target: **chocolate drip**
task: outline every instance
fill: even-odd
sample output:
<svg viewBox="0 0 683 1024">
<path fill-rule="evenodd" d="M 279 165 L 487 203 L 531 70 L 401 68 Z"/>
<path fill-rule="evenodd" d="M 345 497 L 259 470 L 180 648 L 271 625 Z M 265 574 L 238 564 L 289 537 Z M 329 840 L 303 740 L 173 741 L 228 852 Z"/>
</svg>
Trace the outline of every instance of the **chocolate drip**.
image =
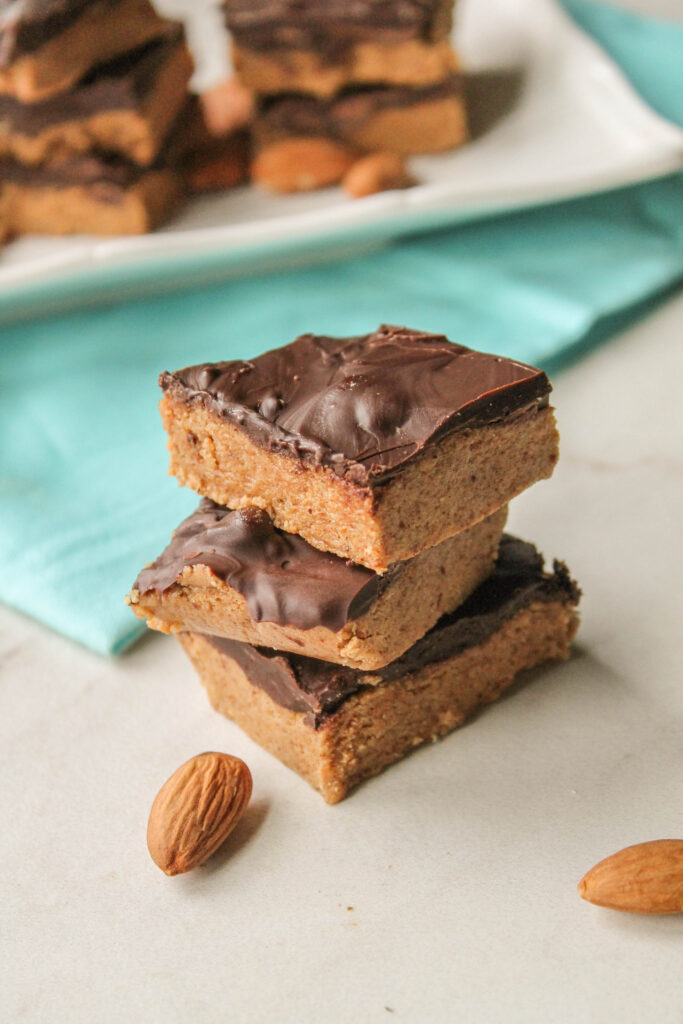
<svg viewBox="0 0 683 1024">
<path fill-rule="evenodd" d="M 318 55 L 332 59 L 356 43 L 366 41 L 377 44 L 392 44 L 414 39 L 432 43 L 444 37 L 451 31 L 453 0 L 354 0 L 353 4 L 345 0 L 256 0 L 225 0 L 227 23 L 238 46 L 263 51 L 284 48 L 292 50 L 314 50 Z"/>
<path fill-rule="evenodd" d="M 385 325 L 372 334 L 346 339 L 304 334 L 290 344 L 250 360 L 197 365 L 160 377 L 161 389 L 176 401 L 201 405 L 238 427 L 253 443 L 265 449 L 309 463 L 326 466 L 353 483 L 366 487 L 384 480 L 430 444 L 455 430 L 502 420 L 514 412 L 546 405 L 551 386 L 543 372 L 510 359 L 474 351 L 448 341 L 445 336 Z"/>
<path fill-rule="evenodd" d="M 33 167 L 8 159 L 0 159 L 0 183 L 9 182 L 36 188 L 48 186 L 58 188 L 81 187 L 91 192 L 101 201 L 114 203 L 122 201 L 125 190 L 135 184 L 148 169 L 142 169 L 115 156 L 98 155 L 94 152 L 85 156 L 51 160 L 41 166 Z"/>
<path fill-rule="evenodd" d="M 162 593 L 172 587 L 186 566 L 203 565 L 243 596 L 254 621 L 269 621 L 306 630 L 321 625 L 336 633 L 346 622 L 362 615 L 400 569 L 396 569 L 380 576 L 368 569 L 314 548 L 300 537 L 276 529 L 266 512 L 254 507 L 232 511 L 203 498 L 198 510 L 180 525 L 168 547 L 152 565 L 141 572 L 134 586 L 142 594 L 151 590 Z"/>
<path fill-rule="evenodd" d="M 505 534 L 501 541 L 497 562 L 492 575 L 473 592 L 466 602 L 453 612 L 443 616 L 433 628 L 401 657 L 383 669 L 373 672 L 364 672 L 297 655 L 284 653 L 214 636 L 204 638 L 238 663 L 252 683 L 265 691 L 275 702 L 292 711 L 305 712 L 307 722 L 317 728 L 351 695 L 369 686 L 386 684 L 431 664 L 456 656 L 468 648 L 482 644 L 518 612 L 536 602 L 559 602 L 572 606 L 578 603 L 581 592 L 563 563 L 554 561 L 552 573 L 544 573 L 542 557 L 533 545 Z"/>
</svg>

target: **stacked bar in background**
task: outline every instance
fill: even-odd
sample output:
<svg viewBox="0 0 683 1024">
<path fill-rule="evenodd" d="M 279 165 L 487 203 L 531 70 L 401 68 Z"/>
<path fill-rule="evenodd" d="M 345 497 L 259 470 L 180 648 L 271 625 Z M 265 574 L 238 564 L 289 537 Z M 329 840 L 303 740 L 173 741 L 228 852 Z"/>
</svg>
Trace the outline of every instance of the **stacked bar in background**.
<svg viewBox="0 0 683 1024">
<path fill-rule="evenodd" d="M 550 476 L 557 459 L 557 438 L 546 375 L 532 367 L 451 344 L 444 336 L 384 326 L 369 336 L 342 339 L 309 335 L 252 360 L 194 366 L 162 377 L 162 415 L 169 437 L 172 473 L 204 496 L 197 511 L 179 527 L 165 552 L 140 574 L 128 598 L 134 612 L 156 629 L 177 634 L 207 689 L 212 703 L 312 784 L 331 803 L 417 745 L 452 730 L 478 706 L 497 697 L 523 668 L 566 655 L 576 627 L 577 588 L 559 562 L 549 574 L 533 546 L 502 534 L 509 500 L 539 479 Z"/>
<path fill-rule="evenodd" d="M 358 3 L 320 3 L 315 0 L 225 0 L 227 22 L 232 34 L 235 68 L 241 79 L 259 97 L 253 131 L 257 152 L 253 167 L 253 179 L 277 191 L 312 188 L 339 180 L 357 156 L 374 151 L 408 154 L 440 152 L 462 144 L 467 135 L 462 76 L 450 40 L 454 0 L 362 0 Z"/>
<path fill-rule="evenodd" d="M 64 234 L 68 233 L 135 234 L 152 230 L 176 208 L 183 194 L 182 177 L 171 159 L 173 128 L 185 104 L 192 63 L 179 27 L 158 17 L 148 0 L 22 0 L 0 7 L 0 182 L 5 228 L 10 233 Z"/>
</svg>

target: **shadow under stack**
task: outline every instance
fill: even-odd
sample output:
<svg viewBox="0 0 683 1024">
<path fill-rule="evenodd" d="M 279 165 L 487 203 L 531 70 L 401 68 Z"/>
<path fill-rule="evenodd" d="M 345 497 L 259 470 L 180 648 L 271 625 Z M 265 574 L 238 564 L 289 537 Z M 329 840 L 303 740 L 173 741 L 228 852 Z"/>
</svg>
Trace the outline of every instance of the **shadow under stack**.
<svg viewBox="0 0 683 1024">
<path fill-rule="evenodd" d="M 138 234 L 152 230 L 175 210 L 183 195 L 182 179 L 171 159 L 173 127 L 186 102 L 192 64 L 180 27 L 158 16 L 148 0 L 17 0 L 0 6 L 0 200 L 5 234 Z"/>
<path fill-rule="evenodd" d="M 420 744 L 454 730 L 480 705 L 498 698 L 520 672 L 550 659 L 566 658 L 577 624 L 578 589 L 560 562 L 549 573 L 533 545 L 503 533 L 509 500 L 532 484 L 551 475 L 559 453 L 548 378 L 533 367 L 450 343 L 444 336 L 386 326 L 365 337 L 335 338 L 307 335 L 252 360 L 200 365 L 161 375 L 162 417 L 168 435 L 172 474 L 203 496 L 197 511 L 179 526 L 164 553 L 140 573 L 128 599 L 133 611 L 155 629 L 176 635 L 196 668 L 213 705 L 317 789 L 330 804 Z"/>
<path fill-rule="evenodd" d="M 243 82 L 256 93 L 254 180 L 275 191 L 305 190 L 339 182 L 356 159 L 364 154 L 379 152 L 407 155 L 442 152 L 464 143 L 467 133 L 462 76 L 450 39 L 453 16 L 453 0 L 363 0 L 359 3 L 321 3 L 315 0 L 225 0 L 227 23 L 232 35 L 234 67 Z"/>
</svg>

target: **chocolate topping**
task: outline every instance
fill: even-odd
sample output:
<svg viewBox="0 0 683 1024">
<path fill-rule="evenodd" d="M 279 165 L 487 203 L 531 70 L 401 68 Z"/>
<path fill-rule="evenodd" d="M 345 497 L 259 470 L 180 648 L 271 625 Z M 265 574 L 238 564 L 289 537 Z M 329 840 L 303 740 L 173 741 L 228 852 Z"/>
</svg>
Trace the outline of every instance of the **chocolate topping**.
<svg viewBox="0 0 683 1024">
<path fill-rule="evenodd" d="M 265 51 L 281 48 L 296 50 L 313 50 L 320 55 L 332 57 L 358 42 L 367 41 L 380 44 L 395 43 L 413 39 L 429 42 L 443 38 L 449 33 L 452 21 L 452 0 L 324 0 L 242 0 L 225 0 L 227 23 L 238 46 Z"/>
<path fill-rule="evenodd" d="M 311 96 L 297 95 L 279 95 L 261 101 L 256 122 L 257 134 L 263 138 L 281 135 L 324 135 L 344 139 L 367 123 L 368 119 L 384 110 L 409 107 L 462 94 L 462 75 L 453 74 L 439 82 L 419 87 L 389 86 L 349 89 L 328 100 Z"/>
<path fill-rule="evenodd" d="M 306 713 L 306 721 L 318 729 L 350 695 L 370 686 L 388 683 L 426 666 L 455 656 L 470 647 L 482 644 L 519 611 L 536 602 L 558 602 L 568 605 L 577 605 L 580 595 L 579 589 L 562 563 L 554 561 L 552 574 L 543 572 L 543 560 L 533 545 L 505 534 L 501 541 L 496 566 L 491 576 L 472 593 L 468 600 L 452 613 L 446 615 L 422 638 L 401 657 L 380 671 L 364 672 L 297 655 L 284 653 L 218 637 L 206 637 L 211 643 L 238 663 L 252 683 L 260 687 L 278 704 L 293 711 Z"/>
<path fill-rule="evenodd" d="M 0 95 L 0 122 L 7 132 L 15 132 L 25 135 L 37 135 L 49 127 L 71 121 L 78 121 L 104 111 L 117 110 L 137 110 L 154 85 L 161 67 L 177 51 L 181 34 L 179 30 L 162 40 L 153 42 L 100 66 L 85 78 L 71 91 L 34 103 L 23 103 L 8 95 Z"/>
<path fill-rule="evenodd" d="M 38 188 L 47 186 L 57 188 L 82 187 L 96 196 L 101 202 L 121 203 L 127 189 L 134 185 L 149 168 L 139 168 L 118 157 L 99 155 L 94 152 L 86 155 L 60 159 L 53 159 L 40 166 L 29 166 L 10 159 L 0 159 L 0 183 L 7 182 Z"/>
<path fill-rule="evenodd" d="M 186 566 L 203 565 L 243 596 L 254 621 L 268 621 L 303 629 L 323 626 L 336 633 L 348 621 L 360 617 L 400 569 L 391 570 L 381 577 L 370 570 L 314 548 L 299 536 L 286 533 L 275 528 L 267 513 L 254 507 L 232 511 L 203 498 L 198 510 L 178 527 L 169 546 L 152 565 L 141 572 L 134 586 L 142 594 L 152 590 L 162 593 L 172 587 Z"/>
<path fill-rule="evenodd" d="M 546 404 L 551 387 L 544 372 L 509 359 L 474 351 L 436 334 L 383 325 L 375 333 L 350 339 L 303 335 L 287 346 L 266 353 L 253 360 L 203 364 L 160 376 L 161 388 L 174 400 L 201 405 L 240 428 L 255 445 L 295 459 L 328 467 L 351 482 L 365 487 L 384 481 L 427 446 L 455 430 L 502 420 L 512 413 Z"/>
</svg>

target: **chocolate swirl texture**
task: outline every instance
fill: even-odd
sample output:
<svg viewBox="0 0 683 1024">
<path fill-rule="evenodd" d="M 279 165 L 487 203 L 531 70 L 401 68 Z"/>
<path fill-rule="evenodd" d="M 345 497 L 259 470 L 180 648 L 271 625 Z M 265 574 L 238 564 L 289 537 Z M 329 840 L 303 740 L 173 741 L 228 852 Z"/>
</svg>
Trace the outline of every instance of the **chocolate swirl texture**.
<svg viewBox="0 0 683 1024">
<path fill-rule="evenodd" d="M 400 569 L 391 570 L 381 577 L 368 569 L 314 548 L 301 538 L 275 528 L 267 513 L 253 506 L 232 511 L 203 498 L 197 511 L 178 527 L 169 545 L 155 562 L 140 573 L 133 588 L 142 594 L 153 590 L 161 594 L 174 585 L 186 566 L 204 566 L 243 596 L 254 621 L 268 621 L 305 630 L 321 625 L 336 633 L 348 621 L 360 617 Z"/>
<path fill-rule="evenodd" d="M 578 603 L 581 593 L 562 562 L 554 561 L 552 573 L 545 573 L 542 558 L 533 545 L 509 535 L 503 535 L 494 571 L 457 610 L 442 617 L 433 628 L 401 657 L 380 671 L 364 672 L 293 654 L 280 652 L 218 637 L 206 638 L 218 649 L 238 663 L 252 683 L 265 691 L 275 702 L 292 711 L 305 713 L 307 723 L 318 729 L 346 698 L 370 685 L 383 685 L 428 665 L 457 655 L 468 648 L 484 643 L 507 621 L 520 611 L 534 603 L 560 602 L 572 606 Z"/>
<path fill-rule="evenodd" d="M 224 0 L 227 23 L 237 45 L 256 50 L 270 50 L 280 48 L 312 50 L 331 57 L 358 42 L 368 41 L 377 44 L 395 43 L 413 39 L 433 42 L 445 37 L 452 26 L 452 0 L 356 0 L 352 3 L 347 0 L 259 0 Z"/>
<path fill-rule="evenodd" d="M 509 359 L 471 350 L 440 335 L 384 325 L 372 334 L 347 339 L 303 334 L 292 343 L 251 360 L 203 364 L 160 375 L 160 384 L 165 394 L 175 401 L 200 405 L 239 428 L 256 445 L 291 458 L 331 468 L 339 476 L 361 486 L 371 486 L 388 478 L 427 446 L 458 429 L 503 420 L 512 413 L 545 405 L 551 388 L 544 372 Z"/>
</svg>

